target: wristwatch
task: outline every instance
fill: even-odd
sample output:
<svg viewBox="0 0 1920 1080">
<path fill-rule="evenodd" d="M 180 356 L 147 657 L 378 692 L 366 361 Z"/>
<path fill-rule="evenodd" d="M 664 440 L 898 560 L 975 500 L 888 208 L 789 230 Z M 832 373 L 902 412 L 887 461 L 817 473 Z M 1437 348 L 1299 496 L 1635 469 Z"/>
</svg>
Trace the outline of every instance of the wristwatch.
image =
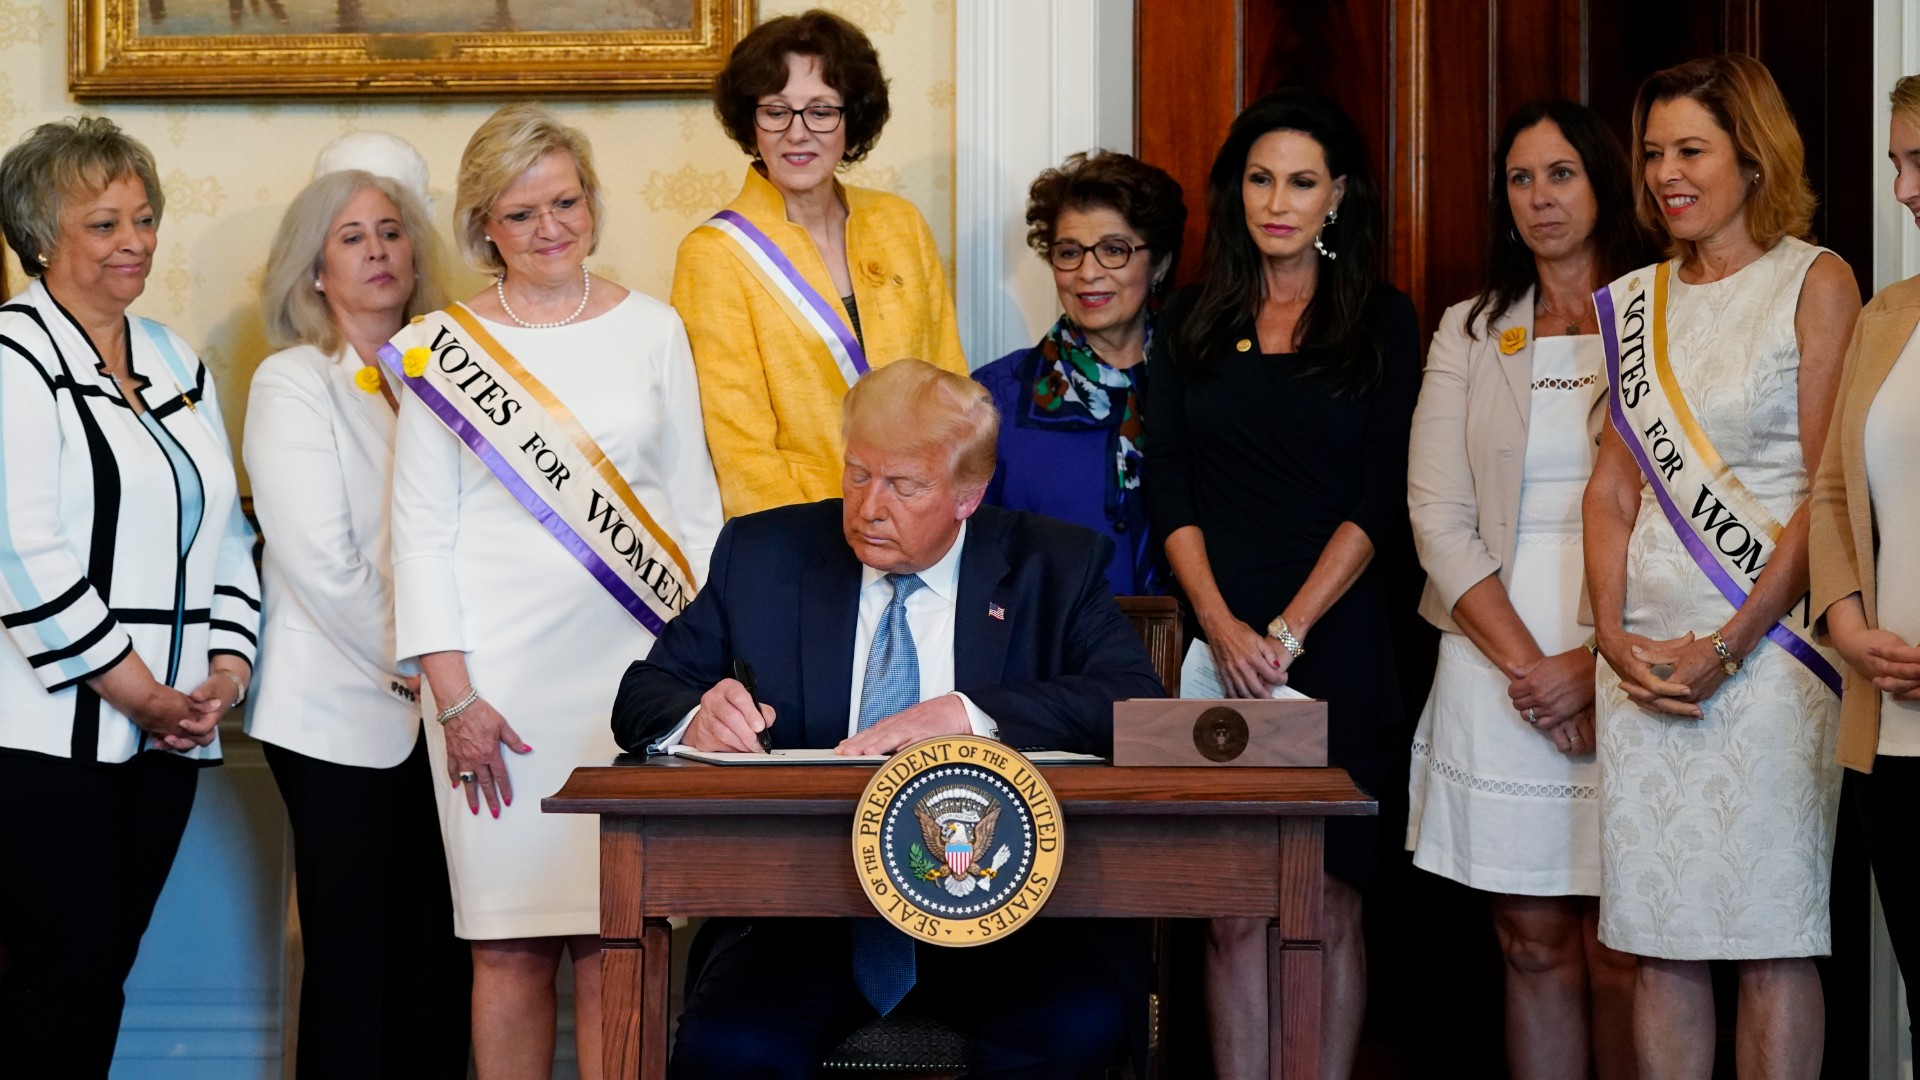
<svg viewBox="0 0 1920 1080">
<path fill-rule="evenodd" d="M 1724 672 L 1730 676 L 1738 673 L 1743 665 L 1743 659 L 1734 656 L 1719 632 L 1715 631 L 1709 636 L 1717 657 Z"/>
<path fill-rule="evenodd" d="M 1267 629 L 1268 636 L 1278 640 L 1291 656 L 1296 659 L 1304 654 L 1304 646 L 1291 631 L 1282 615 L 1277 615 L 1270 623 Z"/>
</svg>

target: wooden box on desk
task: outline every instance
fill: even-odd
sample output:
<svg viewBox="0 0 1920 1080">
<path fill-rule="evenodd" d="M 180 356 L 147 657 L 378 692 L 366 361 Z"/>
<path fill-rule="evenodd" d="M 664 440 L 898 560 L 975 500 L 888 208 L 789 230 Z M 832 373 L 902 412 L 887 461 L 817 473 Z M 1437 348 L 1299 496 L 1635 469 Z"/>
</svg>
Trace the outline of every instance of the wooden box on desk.
<svg viewBox="0 0 1920 1080">
<path fill-rule="evenodd" d="M 1115 702 L 1113 763 L 1117 766 L 1221 766 L 1322 767 L 1327 765 L 1327 703 L 1317 700 L 1217 699 L 1131 699 Z"/>
</svg>

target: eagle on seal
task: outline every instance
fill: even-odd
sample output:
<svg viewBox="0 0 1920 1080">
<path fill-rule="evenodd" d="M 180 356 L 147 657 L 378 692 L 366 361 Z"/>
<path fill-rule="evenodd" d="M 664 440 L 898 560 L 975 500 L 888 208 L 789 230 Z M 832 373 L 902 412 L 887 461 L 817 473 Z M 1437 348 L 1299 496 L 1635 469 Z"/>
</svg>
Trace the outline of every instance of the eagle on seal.
<svg viewBox="0 0 1920 1080">
<path fill-rule="evenodd" d="M 985 864 L 986 854 L 993 850 L 994 832 L 1001 809 L 1001 804 L 967 788 L 949 788 L 922 800 L 914 809 L 928 853 L 945 859 L 933 869 L 931 879 L 938 881 L 952 895 L 963 897 L 978 888 L 987 888 L 1010 854 L 1004 844 L 990 866 Z"/>
</svg>

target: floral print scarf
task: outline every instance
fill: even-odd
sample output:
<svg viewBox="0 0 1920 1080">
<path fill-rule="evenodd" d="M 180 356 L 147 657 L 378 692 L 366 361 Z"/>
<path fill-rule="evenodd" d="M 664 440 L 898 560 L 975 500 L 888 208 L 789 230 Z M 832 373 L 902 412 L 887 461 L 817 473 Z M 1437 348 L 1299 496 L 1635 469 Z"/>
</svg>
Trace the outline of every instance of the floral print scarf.
<svg viewBox="0 0 1920 1080">
<path fill-rule="evenodd" d="M 1110 518 L 1124 521 L 1127 493 L 1139 487 L 1145 439 L 1141 408 L 1144 396 L 1144 362 L 1121 371 L 1102 361 L 1087 343 L 1083 334 L 1063 315 L 1041 340 L 1039 369 L 1032 389 L 1032 416 L 1048 426 L 1071 430 L 1107 429 L 1111 465 L 1107 472 L 1106 508 Z M 1153 332 L 1153 319 L 1149 314 L 1146 331 L 1149 347 Z"/>
</svg>

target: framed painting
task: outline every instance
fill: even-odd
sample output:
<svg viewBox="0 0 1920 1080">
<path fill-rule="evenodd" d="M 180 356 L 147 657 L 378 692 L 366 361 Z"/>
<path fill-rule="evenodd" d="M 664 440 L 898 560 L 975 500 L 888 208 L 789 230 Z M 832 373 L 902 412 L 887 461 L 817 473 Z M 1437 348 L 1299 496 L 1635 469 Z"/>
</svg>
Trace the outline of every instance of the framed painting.
<svg viewBox="0 0 1920 1080">
<path fill-rule="evenodd" d="M 395 95 L 486 95 L 698 94 L 706 91 L 741 36 L 752 24 L 754 0 L 69 0 L 69 88 L 78 100 Z"/>
</svg>

